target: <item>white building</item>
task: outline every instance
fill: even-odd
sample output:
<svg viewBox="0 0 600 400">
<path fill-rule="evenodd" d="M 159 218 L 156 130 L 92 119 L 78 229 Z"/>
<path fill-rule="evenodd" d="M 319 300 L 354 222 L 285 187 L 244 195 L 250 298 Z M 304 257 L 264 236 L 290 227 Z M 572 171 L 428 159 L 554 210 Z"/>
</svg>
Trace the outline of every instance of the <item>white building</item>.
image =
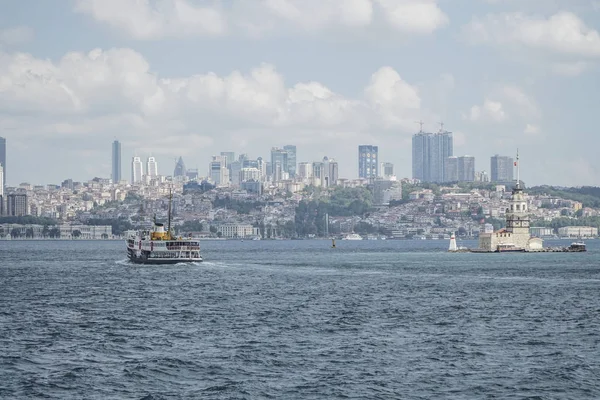
<svg viewBox="0 0 600 400">
<path fill-rule="evenodd" d="M 158 174 L 158 168 L 157 163 L 155 159 L 155 157 L 149 156 L 147 160 L 146 168 L 146 172 L 148 176 L 150 179 L 155 178 Z"/>
<path fill-rule="evenodd" d="M 245 238 L 252 237 L 260 235 L 259 228 L 253 226 L 248 224 L 225 224 L 217 226 L 217 232 L 221 232 L 222 237 L 229 238 Z"/>
<path fill-rule="evenodd" d="M 213 156 L 212 160 L 209 164 L 209 179 L 213 182 L 218 186 L 225 186 L 229 184 L 229 171 L 226 164 L 226 156 Z"/>
<path fill-rule="evenodd" d="M 598 228 L 594 227 L 582 226 L 568 226 L 566 227 L 562 227 L 558 229 L 559 236 L 564 237 L 574 238 L 593 237 L 598 237 Z"/>
<path fill-rule="evenodd" d="M 309 181 L 312 179 L 313 173 L 312 163 L 306 162 L 302 162 L 298 164 L 298 176 L 303 180 Z"/>
<path fill-rule="evenodd" d="M 143 172 L 143 165 L 140 157 L 135 156 L 132 158 L 131 173 L 131 183 L 134 184 L 140 183 L 142 182 Z"/>
<path fill-rule="evenodd" d="M 245 182 L 251 180 L 260 181 L 261 177 L 261 174 L 259 169 L 255 168 L 242 168 L 240 172 L 240 182 Z"/>
</svg>

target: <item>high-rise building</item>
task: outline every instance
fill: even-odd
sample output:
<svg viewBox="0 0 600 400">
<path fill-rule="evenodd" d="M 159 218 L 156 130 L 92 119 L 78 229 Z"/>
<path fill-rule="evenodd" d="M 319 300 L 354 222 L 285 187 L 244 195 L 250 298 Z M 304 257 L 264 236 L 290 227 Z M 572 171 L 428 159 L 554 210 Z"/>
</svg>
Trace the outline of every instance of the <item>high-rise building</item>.
<svg viewBox="0 0 600 400">
<path fill-rule="evenodd" d="M 467 155 L 458 157 L 454 156 L 448 157 L 445 164 L 445 177 L 444 182 L 471 182 L 475 181 L 475 158 Z"/>
<path fill-rule="evenodd" d="M 288 172 L 288 153 L 284 150 L 279 148 L 273 147 L 271 150 L 271 164 L 273 181 L 281 180 L 284 172 Z M 280 172 L 280 176 L 276 175 Z"/>
<path fill-rule="evenodd" d="M 220 155 L 226 157 L 225 163 L 226 161 L 226 166 L 228 166 L 235 161 L 236 161 L 235 156 L 235 152 L 221 152 Z"/>
<path fill-rule="evenodd" d="M 329 159 L 328 162 L 328 167 L 327 186 L 336 186 L 339 178 L 339 169 L 338 162 L 333 159 Z"/>
<path fill-rule="evenodd" d="M 323 186 L 326 174 L 325 172 L 324 163 L 322 162 L 313 162 L 312 165 L 312 185 L 316 187 L 320 187 Z"/>
<path fill-rule="evenodd" d="M 0 164 L 3 168 L 3 185 L 5 186 L 7 185 L 6 174 L 7 169 L 6 158 L 6 139 L 2 137 L 0 137 Z"/>
<path fill-rule="evenodd" d="M 0 196 L 3 196 L 4 194 L 4 183 L 3 168 L 1 164 L 0 167 Z"/>
<path fill-rule="evenodd" d="M 21 216 L 28 215 L 29 212 L 28 207 L 27 195 L 19 193 L 12 193 L 7 196 L 7 210 L 6 215 L 11 216 Z"/>
<path fill-rule="evenodd" d="M 427 133 L 422 131 L 412 136 L 412 160 L 413 178 L 421 180 L 423 182 L 434 182 L 439 183 L 444 182 L 446 176 L 445 169 L 448 157 L 453 156 L 453 137 L 452 132 L 445 131 L 441 131 L 437 133 Z"/>
<path fill-rule="evenodd" d="M 131 171 L 131 183 L 134 184 L 140 183 L 142 182 L 143 170 L 143 165 L 141 159 L 141 157 L 135 156 L 132 158 Z"/>
<path fill-rule="evenodd" d="M 382 177 L 387 178 L 388 178 L 394 175 L 394 167 L 393 163 L 387 162 L 382 162 L 380 166 L 380 173 Z"/>
<path fill-rule="evenodd" d="M 368 145 L 360 145 L 358 148 L 358 160 L 359 178 L 363 178 L 371 180 L 375 179 L 378 175 L 378 167 L 379 169 L 378 160 L 378 146 Z"/>
<path fill-rule="evenodd" d="M 304 180 L 311 179 L 313 174 L 312 167 L 312 163 L 306 162 L 302 162 L 298 164 L 298 176 L 302 179 Z"/>
<path fill-rule="evenodd" d="M 174 170 L 173 177 L 184 177 L 187 175 L 187 171 L 185 165 L 181 156 L 180 156 L 177 162 L 176 163 Z"/>
<path fill-rule="evenodd" d="M 495 155 L 491 157 L 490 172 L 490 177 L 492 182 L 513 182 L 513 157 Z"/>
<path fill-rule="evenodd" d="M 465 155 L 467 156 L 462 156 L 458 158 L 458 180 L 462 182 L 471 182 L 475 181 L 475 158 L 472 156 Z"/>
<path fill-rule="evenodd" d="M 452 156 L 446 159 L 445 173 L 445 177 L 444 182 L 459 182 L 459 170 L 458 163 L 459 165 L 458 157 Z"/>
<path fill-rule="evenodd" d="M 282 148 L 287 154 L 287 167 L 286 172 L 290 173 L 289 174 L 290 178 L 294 178 L 296 176 L 297 168 L 297 159 L 296 155 L 297 149 L 295 145 L 286 145 Z"/>
<path fill-rule="evenodd" d="M 237 187 L 242 182 L 240 172 L 243 168 L 242 167 L 242 163 L 239 161 L 234 161 L 228 164 L 227 165 L 228 172 L 229 174 L 229 178 L 232 184 L 232 185 Z M 244 164 L 248 165 L 250 160 L 244 160 Z M 247 166 L 244 168 L 248 168 Z"/>
<path fill-rule="evenodd" d="M 229 172 L 226 166 L 226 156 L 213 156 L 212 160 L 209 164 L 209 176 L 212 181 L 217 185 L 229 185 Z"/>
<path fill-rule="evenodd" d="M 116 139 L 112 144 L 112 172 L 111 176 L 113 183 L 117 183 L 121 181 L 122 175 L 121 151 L 121 143 Z"/>
<path fill-rule="evenodd" d="M 151 156 L 147 158 L 146 172 L 149 178 L 154 178 L 158 176 L 158 168 L 157 163 L 155 157 Z"/>
</svg>

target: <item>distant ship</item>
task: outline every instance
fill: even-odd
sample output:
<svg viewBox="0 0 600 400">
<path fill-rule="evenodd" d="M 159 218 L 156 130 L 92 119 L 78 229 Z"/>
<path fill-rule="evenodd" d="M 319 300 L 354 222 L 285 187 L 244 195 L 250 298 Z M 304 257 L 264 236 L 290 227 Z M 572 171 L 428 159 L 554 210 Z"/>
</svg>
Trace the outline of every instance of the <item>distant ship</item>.
<svg viewBox="0 0 600 400">
<path fill-rule="evenodd" d="M 342 238 L 342 240 L 363 240 L 362 236 L 359 236 L 361 235 L 355 233 L 351 233 Z"/>
<path fill-rule="evenodd" d="M 170 192 L 169 198 L 168 227 L 166 231 L 163 223 L 154 222 L 152 230 L 140 230 L 130 232 L 126 239 L 127 247 L 127 256 L 131 262 L 139 264 L 173 264 L 189 262 L 199 262 L 203 261 L 200 251 L 200 245 L 199 240 L 190 238 L 175 237 L 172 232 L 170 224 L 171 218 L 171 202 L 172 196 Z"/>
</svg>

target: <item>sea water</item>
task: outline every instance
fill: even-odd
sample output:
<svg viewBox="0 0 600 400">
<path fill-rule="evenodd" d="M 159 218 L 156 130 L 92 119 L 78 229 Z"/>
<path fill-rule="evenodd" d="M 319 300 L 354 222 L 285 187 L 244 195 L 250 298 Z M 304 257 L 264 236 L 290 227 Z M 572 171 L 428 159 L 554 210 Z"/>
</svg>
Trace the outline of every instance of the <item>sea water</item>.
<svg viewBox="0 0 600 400">
<path fill-rule="evenodd" d="M 174 398 L 241 399 L 283 398 L 288 399 L 382 399 L 483 398 L 600 399 L 600 241 L 589 241 L 587 253 L 495 254 L 447 253 L 448 241 L 337 241 L 335 250 L 327 240 L 293 241 L 202 241 L 203 263 L 156 266 L 131 265 L 126 261 L 124 241 L 0 241 L 0 398 L 101 399 L 167 399 Z"/>
</svg>

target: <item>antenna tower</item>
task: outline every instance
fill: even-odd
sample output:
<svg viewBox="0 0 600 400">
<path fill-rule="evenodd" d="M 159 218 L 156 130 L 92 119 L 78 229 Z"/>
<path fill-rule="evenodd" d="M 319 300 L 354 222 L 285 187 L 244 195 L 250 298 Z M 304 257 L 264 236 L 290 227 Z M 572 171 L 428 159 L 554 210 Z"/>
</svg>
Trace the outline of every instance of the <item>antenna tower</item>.
<svg viewBox="0 0 600 400">
<path fill-rule="evenodd" d="M 419 133 L 423 133 L 423 128 L 424 122 L 421 120 L 419 121 L 414 122 L 417 123 L 420 125 L 420 129 Z"/>
</svg>

